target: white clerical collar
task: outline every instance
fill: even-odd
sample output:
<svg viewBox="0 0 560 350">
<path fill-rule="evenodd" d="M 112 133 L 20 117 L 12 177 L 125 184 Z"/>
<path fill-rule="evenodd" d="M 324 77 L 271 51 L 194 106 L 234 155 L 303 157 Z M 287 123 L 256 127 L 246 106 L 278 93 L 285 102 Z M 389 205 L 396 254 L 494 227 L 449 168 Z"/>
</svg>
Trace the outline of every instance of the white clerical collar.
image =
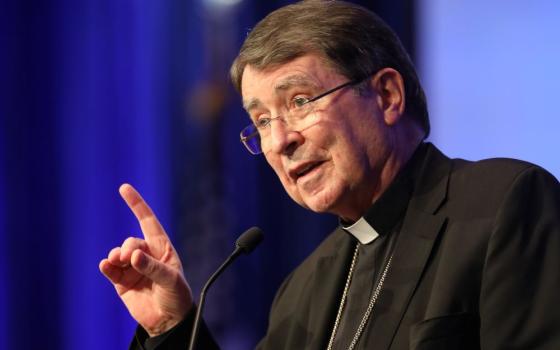
<svg viewBox="0 0 560 350">
<path fill-rule="evenodd" d="M 342 228 L 347 231 L 355 237 L 362 244 L 368 244 L 374 241 L 379 235 L 377 231 L 362 217 L 353 224 L 349 226 L 342 225 Z"/>
</svg>

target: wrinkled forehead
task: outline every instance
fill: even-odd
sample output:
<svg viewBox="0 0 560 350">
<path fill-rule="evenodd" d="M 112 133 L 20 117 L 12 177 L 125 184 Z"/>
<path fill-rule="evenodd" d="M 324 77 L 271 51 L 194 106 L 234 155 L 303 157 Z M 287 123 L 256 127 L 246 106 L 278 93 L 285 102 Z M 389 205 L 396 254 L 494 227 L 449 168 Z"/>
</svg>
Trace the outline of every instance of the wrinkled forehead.
<svg viewBox="0 0 560 350">
<path fill-rule="evenodd" d="M 252 104 L 252 100 L 263 95 L 272 95 L 276 96 L 281 95 L 294 88 L 303 88 L 311 90 L 318 90 L 330 86 L 335 82 L 344 80 L 345 79 L 320 57 L 316 55 L 307 55 L 295 59 L 287 63 L 264 69 L 258 69 L 248 64 L 244 70 L 241 81 L 241 94 L 245 108 Z"/>
<path fill-rule="evenodd" d="M 277 80 L 272 82 L 272 85 L 257 90 L 260 94 L 265 93 L 269 93 L 274 95 L 270 97 L 281 97 L 291 90 L 296 89 L 300 90 L 303 89 L 313 91 L 319 89 L 320 85 L 313 79 L 307 75 L 296 73 L 281 77 Z M 243 96 L 243 107 L 248 112 L 256 108 L 261 104 L 261 100 L 249 89 L 247 94 Z"/>
</svg>

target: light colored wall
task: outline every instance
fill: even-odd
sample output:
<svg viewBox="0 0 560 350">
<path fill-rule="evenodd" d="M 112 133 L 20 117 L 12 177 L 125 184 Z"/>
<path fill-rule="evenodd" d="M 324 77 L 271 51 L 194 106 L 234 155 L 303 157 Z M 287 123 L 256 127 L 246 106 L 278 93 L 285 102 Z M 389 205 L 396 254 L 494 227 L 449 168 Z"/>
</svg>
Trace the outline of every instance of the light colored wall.
<svg viewBox="0 0 560 350">
<path fill-rule="evenodd" d="M 419 0 L 418 5 L 418 53 L 417 65 L 427 94 L 433 129 L 430 139 L 451 156 L 473 159 L 502 156 L 524 159 L 539 164 L 560 178 L 560 115 L 558 111 L 560 102 L 560 1 L 499 1 L 477 0 L 460 1 L 448 0 Z"/>
</svg>

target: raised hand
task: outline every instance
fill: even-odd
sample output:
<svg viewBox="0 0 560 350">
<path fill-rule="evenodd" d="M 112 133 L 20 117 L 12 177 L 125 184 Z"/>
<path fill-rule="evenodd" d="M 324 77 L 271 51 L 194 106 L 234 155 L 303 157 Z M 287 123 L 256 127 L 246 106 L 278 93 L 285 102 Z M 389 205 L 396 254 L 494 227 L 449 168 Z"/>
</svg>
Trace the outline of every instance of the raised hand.
<svg viewBox="0 0 560 350">
<path fill-rule="evenodd" d="M 102 260 L 99 265 L 100 270 L 111 282 L 132 316 L 151 336 L 161 334 L 174 326 L 182 320 L 193 305 L 192 293 L 184 277 L 182 265 L 177 253 L 160 223 L 150 208 L 137 191 L 130 184 L 124 184 L 118 189 L 121 195 L 138 220 L 145 239 L 131 237 L 127 238 L 120 247 L 116 247 L 111 250 L 107 258 Z"/>
</svg>

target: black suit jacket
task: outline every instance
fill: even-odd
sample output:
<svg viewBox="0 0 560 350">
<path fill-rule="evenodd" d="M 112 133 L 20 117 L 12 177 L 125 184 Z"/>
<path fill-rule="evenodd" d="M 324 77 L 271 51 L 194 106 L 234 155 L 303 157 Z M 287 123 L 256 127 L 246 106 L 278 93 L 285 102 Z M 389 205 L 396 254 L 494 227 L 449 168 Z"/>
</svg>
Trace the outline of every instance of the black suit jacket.
<svg viewBox="0 0 560 350">
<path fill-rule="evenodd" d="M 560 187 L 556 179 L 544 170 L 529 163 L 506 159 L 497 159 L 474 162 L 449 159 L 428 143 L 396 244 L 392 263 L 381 293 L 357 348 L 382 350 L 495 349 L 560 349 L 560 306 L 557 302 L 560 289 Z M 256 348 L 264 350 L 285 349 L 326 349 L 348 270 L 354 244 L 351 236 L 337 228 L 285 281 L 279 290 L 272 306 L 267 334 Z M 182 336 L 183 345 L 167 342 L 163 348 L 178 349 L 186 345 Z M 201 343 L 213 344 L 208 333 L 203 331 Z"/>
<path fill-rule="evenodd" d="M 557 301 L 560 290 L 560 188 L 556 179 L 542 169 L 528 163 L 505 159 L 497 159 L 474 162 L 448 159 L 432 145 L 429 145 L 406 212 L 393 257 L 392 265 L 379 298 L 360 342 L 360 348 L 381 350 L 388 349 L 560 349 L 560 305 Z M 306 260 L 286 280 L 279 290 L 272 307 L 267 335 L 259 345 L 259 349 L 325 349 L 330 335 L 352 252 L 353 242 L 349 235 L 338 229 Z"/>
</svg>

